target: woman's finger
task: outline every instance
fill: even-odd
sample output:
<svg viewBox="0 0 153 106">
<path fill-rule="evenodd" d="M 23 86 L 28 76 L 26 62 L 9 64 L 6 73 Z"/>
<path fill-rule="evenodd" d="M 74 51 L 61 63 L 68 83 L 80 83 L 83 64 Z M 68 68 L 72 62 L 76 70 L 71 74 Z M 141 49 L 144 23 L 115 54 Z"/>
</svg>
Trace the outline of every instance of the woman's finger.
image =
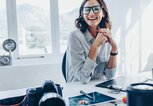
<svg viewBox="0 0 153 106">
<path fill-rule="evenodd" d="M 105 28 L 102 28 L 98 30 L 99 33 L 103 33 L 111 36 L 111 31 L 110 30 Z"/>
</svg>

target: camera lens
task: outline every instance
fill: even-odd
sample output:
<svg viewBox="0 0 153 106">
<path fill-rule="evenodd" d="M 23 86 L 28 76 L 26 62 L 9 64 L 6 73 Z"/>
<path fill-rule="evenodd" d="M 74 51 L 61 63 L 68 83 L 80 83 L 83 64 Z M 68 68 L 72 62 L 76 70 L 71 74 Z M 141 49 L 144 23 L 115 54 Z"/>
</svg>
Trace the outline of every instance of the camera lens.
<svg viewBox="0 0 153 106">
<path fill-rule="evenodd" d="M 61 97 L 59 94 L 55 93 L 48 93 L 44 94 L 42 98 L 41 98 L 39 102 L 39 106 L 66 106 L 65 103 L 65 102 Z"/>
</svg>

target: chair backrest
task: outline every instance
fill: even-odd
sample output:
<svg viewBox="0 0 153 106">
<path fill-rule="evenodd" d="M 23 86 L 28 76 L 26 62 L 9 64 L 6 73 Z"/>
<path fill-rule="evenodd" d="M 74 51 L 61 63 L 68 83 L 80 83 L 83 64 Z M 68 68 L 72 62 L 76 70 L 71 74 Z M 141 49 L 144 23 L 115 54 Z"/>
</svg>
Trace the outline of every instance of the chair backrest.
<svg viewBox="0 0 153 106">
<path fill-rule="evenodd" d="M 62 62 L 62 73 L 64 77 L 66 82 L 67 82 L 66 77 L 66 51 L 65 51 Z"/>
</svg>

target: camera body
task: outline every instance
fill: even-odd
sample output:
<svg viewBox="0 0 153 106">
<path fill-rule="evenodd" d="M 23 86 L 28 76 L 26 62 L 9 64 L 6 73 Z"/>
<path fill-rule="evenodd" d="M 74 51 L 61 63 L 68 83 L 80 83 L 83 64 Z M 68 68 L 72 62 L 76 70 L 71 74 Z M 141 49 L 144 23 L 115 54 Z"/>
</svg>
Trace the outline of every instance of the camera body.
<svg viewBox="0 0 153 106">
<path fill-rule="evenodd" d="M 45 94 L 49 93 L 53 93 L 59 95 L 61 98 L 62 96 L 62 88 L 59 84 L 55 84 L 50 80 L 48 81 L 46 81 L 44 85 L 42 87 L 32 88 L 31 88 L 26 91 L 27 101 L 28 106 L 39 106 L 40 105 L 40 101 L 42 97 L 43 99 L 43 96 L 45 96 Z"/>
</svg>

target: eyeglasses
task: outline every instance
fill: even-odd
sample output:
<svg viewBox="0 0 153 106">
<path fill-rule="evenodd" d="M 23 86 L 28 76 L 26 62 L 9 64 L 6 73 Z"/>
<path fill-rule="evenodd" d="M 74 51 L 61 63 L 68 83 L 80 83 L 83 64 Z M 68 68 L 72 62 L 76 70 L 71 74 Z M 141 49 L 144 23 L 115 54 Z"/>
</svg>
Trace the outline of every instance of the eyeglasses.
<svg viewBox="0 0 153 106">
<path fill-rule="evenodd" d="M 100 12 L 102 8 L 102 6 L 98 5 L 97 6 L 87 7 L 83 7 L 83 13 L 86 15 L 90 13 L 91 9 L 92 9 L 92 10 L 95 14 L 100 13 Z"/>
</svg>

